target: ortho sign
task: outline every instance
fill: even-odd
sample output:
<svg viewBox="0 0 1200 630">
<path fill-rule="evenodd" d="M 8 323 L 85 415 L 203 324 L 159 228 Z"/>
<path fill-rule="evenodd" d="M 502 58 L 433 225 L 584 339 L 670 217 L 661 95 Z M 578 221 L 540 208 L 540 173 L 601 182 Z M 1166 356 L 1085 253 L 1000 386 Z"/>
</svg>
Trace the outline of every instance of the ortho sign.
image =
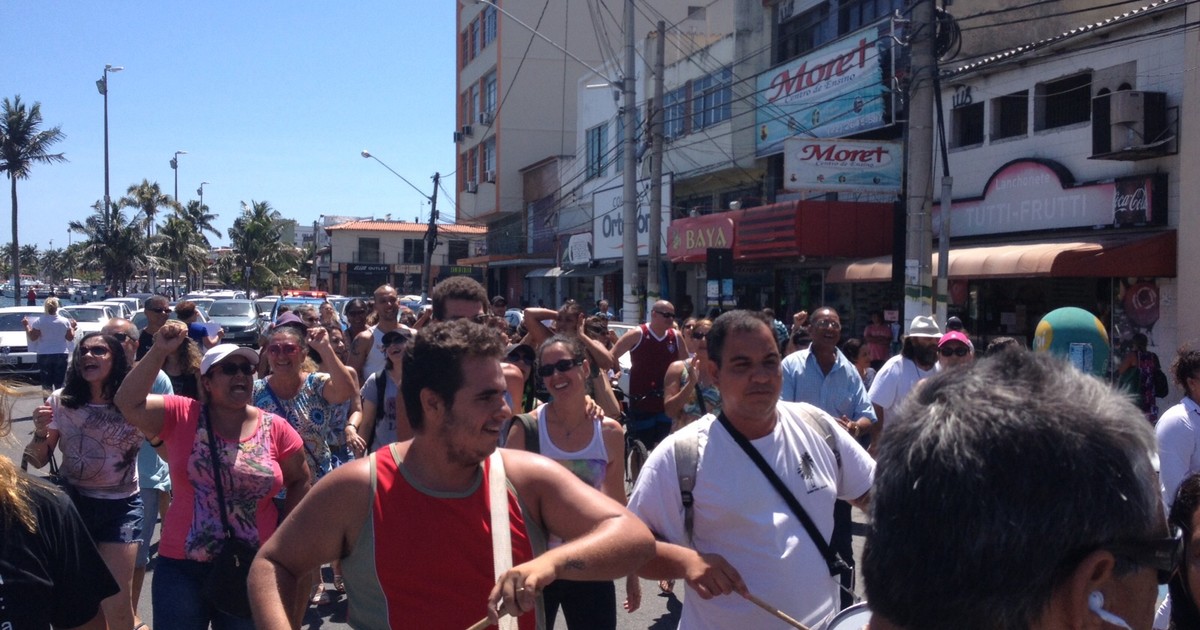
<svg viewBox="0 0 1200 630">
<path fill-rule="evenodd" d="M 840 137 L 881 127 L 886 124 L 885 91 L 883 65 L 888 38 L 880 35 L 880 27 L 874 26 L 856 32 L 813 53 L 762 73 L 756 79 L 756 154 L 762 156 L 779 153 L 786 138 L 798 135 L 813 138 Z"/>
<path fill-rule="evenodd" d="M 898 142 L 850 140 L 817 140 L 790 138 L 785 141 L 784 166 L 784 189 L 791 191 L 815 190 L 836 191 L 894 193 L 900 192 L 903 169 L 902 143 Z"/>
<path fill-rule="evenodd" d="M 623 192 L 621 186 L 592 193 L 593 217 L 593 259 L 598 260 L 623 258 Z M 639 180 L 636 187 L 638 204 L 637 209 L 637 256 L 648 256 L 649 206 L 649 179 Z M 666 253 L 666 237 L 671 220 L 671 188 L 669 175 L 664 175 L 662 189 L 660 253 Z"/>
<path fill-rule="evenodd" d="M 1070 181 L 1070 172 L 1056 162 L 1036 160 L 1017 160 L 1004 165 L 991 176 L 982 197 L 952 201 L 951 237 L 955 237 L 1085 227 L 1119 227 L 1166 224 L 1166 184 L 1164 176 L 1140 176 L 1087 184 L 1064 184 L 1063 179 Z M 933 227 L 935 235 L 941 232 L 941 204 L 933 204 Z"/>
</svg>

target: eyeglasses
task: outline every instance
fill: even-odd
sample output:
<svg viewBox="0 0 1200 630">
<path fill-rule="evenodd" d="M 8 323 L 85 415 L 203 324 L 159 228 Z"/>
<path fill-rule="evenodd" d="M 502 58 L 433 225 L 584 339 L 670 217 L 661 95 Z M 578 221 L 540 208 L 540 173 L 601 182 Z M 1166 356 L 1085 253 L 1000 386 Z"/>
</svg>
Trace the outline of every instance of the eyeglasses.
<svg viewBox="0 0 1200 630">
<path fill-rule="evenodd" d="M 98 345 L 94 346 L 80 347 L 81 356 L 87 356 L 89 355 L 101 358 L 109 356 L 111 350 L 106 346 L 101 346 Z"/>
<path fill-rule="evenodd" d="M 147 308 L 146 310 L 150 312 L 154 312 L 160 314 L 168 314 L 172 311 L 168 308 Z"/>
<path fill-rule="evenodd" d="M 816 321 L 812 324 L 815 328 L 822 329 L 838 330 L 841 329 L 841 323 L 833 320 L 819 320 L 821 321 Z"/>
<path fill-rule="evenodd" d="M 654 310 L 653 312 L 664 318 L 668 319 L 672 319 L 676 316 L 674 312 L 665 312 Z"/>
<path fill-rule="evenodd" d="M 300 347 L 296 344 L 288 343 L 286 344 L 272 344 L 267 346 L 268 353 L 274 355 L 293 355 L 299 353 Z"/>
<path fill-rule="evenodd" d="M 705 339 L 708 333 L 706 332 L 692 332 L 691 337 L 696 340 L 701 340 Z"/>
<path fill-rule="evenodd" d="M 961 357 L 966 356 L 970 351 L 966 346 L 960 346 L 953 348 L 947 346 L 939 349 L 940 356 L 947 357 L 956 356 Z"/>
<path fill-rule="evenodd" d="M 221 373 L 227 376 L 232 376 L 238 374 L 239 372 L 243 375 L 249 376 L 255 373 L 256 367 L 247 362 L 235 362 L 233 363 L 221 363 L 216 366 Z"/>
<path fill-rule="evenodd" d="M 1183 555 L 1184 537 L 1181 528 L 1174 528 L 1170 537 L 1157 539 L 1128 541 L 1120 541 L 1099 546 L 1099 549 L 1107 550 L 1115 556 L 1124 558 L 1136 564 L 1156 570 L 1158 584 L 1163 585 L 1168 583 L 1171 576 L 1177 568 Z"/>
<path fill-rule="evenodd" d="M 538 375 L 544 378 L 551 376 L 556 372 L 569 372 L 572 368 L 582 364 L 582 359 L 563 359 L 550 364 L 540 366 L 537 371 Z"/>
<path fill-rule="evenodd" d="M 508 354 L 506 358 L 507 362 L 512 364 L 521 363 L 532 366 L 535 361 L 534 357 L 532 356 L 517 352 Z"/>
<path fill-rule="evenodd" d="M 127 333 L 123 332 L 115 332 L 110 335 L 120 341 L 118 342 L 124 343 L 132 339 L 132 336 Z"/>
</svg>

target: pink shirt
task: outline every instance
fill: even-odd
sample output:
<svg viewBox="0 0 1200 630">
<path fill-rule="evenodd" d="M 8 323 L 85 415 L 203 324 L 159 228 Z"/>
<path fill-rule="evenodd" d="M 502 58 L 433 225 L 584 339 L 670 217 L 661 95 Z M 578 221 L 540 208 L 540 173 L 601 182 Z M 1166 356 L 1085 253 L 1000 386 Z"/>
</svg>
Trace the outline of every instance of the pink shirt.
<svg viewBox="0 0 1200 630">
<path fill-rule="evenodd" d="M 187 397 L 164 395 L 164 425 L 159 437 L 166 443 L 174 497 L 163 525 L 159 552 L 165 557 L 208 562 L 216 555 L 224 536 L 212 468 L 207 432 L 200 419 L 201 403 Z M 255 434 L 236 443 L 216 435 L 216 441 L 222 466 L 222 481 L 228 519 L 236 537 L 252 545 L 261 545 L 275 530 L 279 514 L 271 499 L 282 489 L 283 477 L 279 463 L 303 449 L 300 436 L 283 418 L 261 411 Z"/>
</svg>

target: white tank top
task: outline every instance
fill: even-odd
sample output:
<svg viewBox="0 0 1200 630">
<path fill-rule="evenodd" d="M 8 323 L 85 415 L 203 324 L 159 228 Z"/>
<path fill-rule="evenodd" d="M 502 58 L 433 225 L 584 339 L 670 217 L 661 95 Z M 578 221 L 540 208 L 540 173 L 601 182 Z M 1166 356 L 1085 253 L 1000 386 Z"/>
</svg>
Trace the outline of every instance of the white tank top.
<svg viewBox="0 0 1200 630">
<path fill-rule="evenodd" d="M 591 440 L 582 450 L 571 452 L 564 451 L 555 445 L 550 438 L 547 429 L 546 412 L 549 406 L 545 405 L 538 410 L 539 447 L 541 454 L 557 461 L 586 483 L 598 490 L 602 489 L 606 469 L 609 459 L 601 431 L 601 420 L 593 420 L 593 435 Z"/>
</svg>

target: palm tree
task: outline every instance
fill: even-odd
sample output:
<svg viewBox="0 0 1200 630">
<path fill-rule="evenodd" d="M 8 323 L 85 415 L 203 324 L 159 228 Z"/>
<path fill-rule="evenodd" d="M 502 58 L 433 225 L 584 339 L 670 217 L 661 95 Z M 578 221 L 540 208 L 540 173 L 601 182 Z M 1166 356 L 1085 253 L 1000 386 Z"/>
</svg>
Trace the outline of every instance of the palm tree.
<svg viewBox="0 0 1200 630">
<path fill-rule="evenodd" d="M 219 216 L 209 212 L 209 207 L 195 200 L 191 200 L 185 206 L 176 208 L 176 215 L 185 221 L 194 231 L 199 238 L 199 242 L 204 248 L 204 252 L 199 257 L 192 257 L 186 267 L 189 282 L 189 286 L 202 286 L 203 278 L 203 270 L 207 263 L 207 253 L 211 248 L 211 244 L 205 233 L 209 233 L 216 237 L 220 237 L 220 231 L 212 224 Z M 197 281 L 194 285 L 192 281 L 194 276 Z"/>
<path fill-rule="evenodd" d="M 204 258 L 208 250 L 204 243 L 203 237 L 196 231 L 195 226 L 176 216 L 170 216 L 160 230 L 155 245 L 156 254 L 165 261 L 169 261 L 172 274 L 172 289 L 177 288 L 178 272 L 181 265 L 190 269 L 194 260 Z"/>
<path fill-rule="evenodd" d="M 150 267 L 153 262 L 148 250 L 146 241 L 141 233 L 141 222 L 127 217 L 117 206 L 111 205 L 106 212 L 103 201 L 99 200 L 92 206 L 94 213 L 82 222 L 70 221 L 69 229 L 84 236 L 79 250 L 83 268 L 101 272 L 106 286 L 125 290 L 127 281 L 138 268 Z"/>
<path fill-rule="evenodd" d="M 228 231 L 237 271 L 241 272 L 243 281 L 248 293 L 252 286 L 264 287 L 281 285 L 286 274 L 293 273 L 297 263 L 296 249 L 282 242 L 281 214 L 270 207 L 269 202 L 253 202 L 249 204 L 243 203 L 243 211 Z"/>
<path fill-rule="evenodd" d="M 146 179 L 140 184 L 130 185 L 127 191 L 127 195 L 119 201 L 120 207 L 132 207 L 138 209 L 145 224 L 147 241 L 151 240 L 157 214 L 160 208 L 178 208 L 179 204 L 169 195 L 164 194 L 157 182 L 151 183 Z M 155 284 L 155 265 L 150 265 L 147 270 L 152 291 Z"/>
<path fill-rule="evenodd" d="M 35 102 L 28 110 L 18 94 L 11 101 L 5 97 L 2 106 L 2 119 L 0 123 L 0 171 L 5 172 L 11 182 L 12 264 L 12 272 L 14 279 L 14 304 L 20 305 L 20 277 L 17 180 L 28 179 L 33 164 L 48 164 L 67 161 L 63 153 L 49 153 L 50 146 L 66 138 L 59 126 L 44 130 L 40 129 L 42 122 L 39 102 Z"/>
</svg>

